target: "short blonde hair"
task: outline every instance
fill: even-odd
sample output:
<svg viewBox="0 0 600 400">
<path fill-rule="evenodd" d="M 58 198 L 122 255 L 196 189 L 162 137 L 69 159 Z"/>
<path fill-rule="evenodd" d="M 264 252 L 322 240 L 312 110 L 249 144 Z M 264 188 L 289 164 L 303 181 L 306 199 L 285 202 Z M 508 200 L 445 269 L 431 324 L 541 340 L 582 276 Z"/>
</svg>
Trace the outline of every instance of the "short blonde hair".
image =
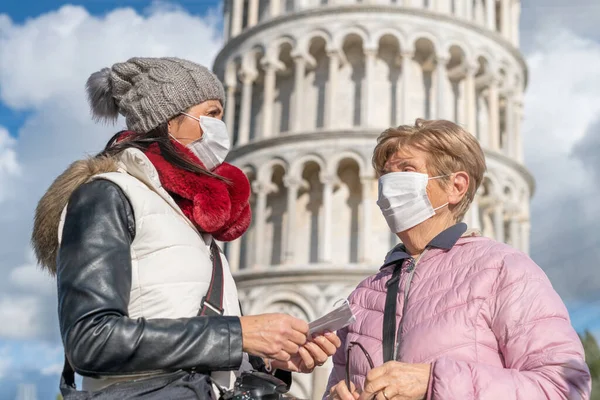
<svg viewBox="0 0 600 400">
<path fill-rule="evenodd" d="M 378 177 L 385 173 L 385 166 L 389 158 L 400 149 L 407 146 L 423 151 L 428 154 L 426 162 L 428 172 L 433 176 L 448 175 L 460 171 L 466 172 L 469 176 L 469 187 L 464 197 L 458 204 L 455 210 L 456 221 L 460 221 L 464 216 L 474 198 L 476 192 L 482 182 L 486 167 L 484 154 L 476 138 L 455 123 L 444 120 L 431 120 L 417 119 L 414 126 L 405 125 L 385 130 L 378 138 L 372 159 L 372 163 Z M 443 185 L 448 183 L 448 176 L 440 180 Z"/>
</svg>

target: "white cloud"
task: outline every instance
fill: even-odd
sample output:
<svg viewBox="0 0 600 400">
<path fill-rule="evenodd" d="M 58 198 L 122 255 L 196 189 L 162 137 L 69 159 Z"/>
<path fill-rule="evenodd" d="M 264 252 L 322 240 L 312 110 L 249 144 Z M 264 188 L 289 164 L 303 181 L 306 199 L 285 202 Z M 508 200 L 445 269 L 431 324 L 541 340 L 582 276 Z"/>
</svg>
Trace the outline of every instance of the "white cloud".
<svg viewBox="0 0 600 400">
<path fill-rule="evenodd" d="M 42 330 L 46 328 L 38 317 L 43 309 L 42 299 L 34 294 L 30 295 L 5 295 L 0 298 L 0 321 L 4 321 L 0 326 L 0 337 L 9 338 L 33 338 L 44 333 Z"/>
<path fill-rule="evenodd" d="M 220 47 L 220 34 L 216 32 L 214 26 L 177 8 L 153 7 L 146 18 L 130 8 L 117 9 L 100 18 L 92 16 L 82 7 L 66 5 L 58 10 L 27 21 L 22 25 L 0 22 L 0 100 L 13 108 L 43 107 L 48 100 L 58 98 L 71 104 L 69 96 L 76 96 L 74 100 L 81 100 L 85 79 L 94 71 L 135 56 L 157 56 L 174 55 L 209 64 Z"/>
<path fill-rule="evenodd" d="M 521 2 L 523 18 L 521 20 L 521 33 L 525 40 L 525 47 L 529 49 L 536 45 L 534 36 L 541 31 L 556 31 L 558 27 L 566 27 L 577 34 L 578 36 L 599 39 L 600 35 L 597 22 L 600 17 L 600 4 L 595 0 L 529 0 Z"/>
<path fill-rule="evenodd" d="M 532 203 L 532 256 L 548 273 L 558 291 L 564 298 L 574 300 L 595 298 L 600 292 L 600 275 L 597 271 L 600 255 L 596 223 L 600 218 L 600 207 L 596 200 L 600 190 L 591 169 L 584 166 L 580 159 L 574 156 L 573 149 L 585 136 L 600 135 L 600 131 L 589 131 L 600 115 L 600 71 L 597 67 L 600 63 L 600 43 L 580 37 L 563 28 L 562 30 L 540 31 L 535 38 L 535 51 L 528 56 L 530 81 L 525 100 L 525 122 L 523 128 L 524 145 L 526 150 L 526 162 L 535 176 L 537 187 Z"/>
<path fill-rule="evenodd" d="M 88 75 L 100 69 L 136 56 L 174 56 L 189 59 L 211 67 L 213 58 L 221 46 L 221 33 L 217 30 L 215 14 L 209 11 L 206 17 L 192 16 L 181 8 L 164 3 L 156 3 L 140 14 L 130 8 L 116 9 L 100 17 L 91 15 L 81 6 L 66 6 L 16 25 L 7 15 L 0 15 L 0 102 L 13 109 L 26 110 L 29 116 L 17 134 L 17 139 L 11 139 L 5 129 L 0 128 L 0 273 L 8 279 L 0 280 L 0 321 L 10 321 L 0 325 L 0 338 L 44 338 L 56 341 L 58 336 L 54 282 L 36 268 L 30 257 L 23 257 L 29 242 L 35 205 L 52 180 L 72 161 L 100 150 L 111 135 L 122 127 L 95 125 L 90 117 L 84 89 Z M 9 184 L 12 197 L 7 197 L 5 191 Z"/>
<path fill-rule="evenodd" d="M 61 364 L 52 364 L 42 369 L 41 372 L 44 375 L 59 375 L 62 373 L 63 365 Z"/>
<path fill-rule="evenodd" d="M 15 150 L 16 140 L 12 138 L 4 127 L 0 126 L 0 203 L 5 199 L 11 196 L 11 189 L 10 184 L 11 180 L 20 175 L 20 167 L 17 159 L 17 155 Z"/>
<path fill-rule="evenodd" d="M 5 376 L 12 365 L 12 360 L 9 355 L 9 351 L 8 346 L 4 346 L 0 348 L 0 379 L 4 377 Z"/>
<path fill-rule="evenodd" d="M 41 271 L 39 267 L 32 263 L 28 263 L 15 268 L 10 271 L 9 281 L 15 289 L 19 289 L 25 291 L 47 295 L 53 295 L 55 292 L 55 282 L 51 276 L 45 271 Z"/>
</svg>

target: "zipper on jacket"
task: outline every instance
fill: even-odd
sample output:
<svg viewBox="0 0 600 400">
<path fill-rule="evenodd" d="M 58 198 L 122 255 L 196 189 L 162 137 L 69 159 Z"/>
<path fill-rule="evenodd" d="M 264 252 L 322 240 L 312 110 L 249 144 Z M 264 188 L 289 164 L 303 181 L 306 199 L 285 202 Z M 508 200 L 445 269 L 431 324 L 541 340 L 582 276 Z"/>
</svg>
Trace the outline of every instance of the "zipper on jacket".
<svg viewBox="0 0 600 400">
<path fill-rule="evenodd" d="M 394 360 L 397 360 L 400 347 L 401 343 L 401 334 L 403 323 L 407 308 L 410 288 L 416 267 L 424 254 L 427 252 L 427 247 L 417 258 L 416 260 L 412 257 L 408 259 L 408 264 L 406 267 L 406 272 L 409 274 L 406 280 L 404 288 L 404 299 L 402 315 L 399 323 L 396 335 L 396 342 L 394 354 Z"/>
</svg>

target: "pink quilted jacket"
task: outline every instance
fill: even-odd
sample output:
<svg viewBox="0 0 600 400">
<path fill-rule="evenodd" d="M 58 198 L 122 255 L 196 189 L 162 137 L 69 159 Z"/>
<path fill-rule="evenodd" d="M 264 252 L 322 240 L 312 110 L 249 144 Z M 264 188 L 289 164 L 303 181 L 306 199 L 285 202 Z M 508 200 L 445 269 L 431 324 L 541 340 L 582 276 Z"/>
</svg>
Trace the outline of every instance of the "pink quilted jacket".
<svg viewBox="0 0 600 400">
<path fill-rule="evenodd" d="M 410 274 L 404 269 L 401 275 L 397 300 L 396 323 L 401 325 L 397 359 L 409 363 L 432 363 L 432 370 L 427 398 L 436 400 L 497 399 L 588 399 L 591 391 L 591 379 L 580 340 L 571 325 L 567 310 L 545 274 L 528 256 L 504 244 L 482 237 L 460 237 L 467 227 L 459 223 L 436 237 L 416 265 L 410 286 L 406 313 L 403 317 L 406 280 Z M 386 264 L 407 256 L 402 249 L 397 248 L 389 253 L 384 266 L 379 273 L 366 279 L 354 290 L 349 299 L 357 318 L 354 324 L 338 332 L 343 343 L 333 359 L 334 368 L 330 376 L 326 396 L 332 386 L 345 379 L 347 344 L 354 341 L 361 343 L 371 356 L 376 367 L 383 363 L 382 344 L 382 329 L 386 291 L 385 284 L 390 278 L 395 265 Z M 350 376 L 355 385 L 362 390 L 369 368 L 368 362 L 357 345 L 350 352 Z"/>
</svg>

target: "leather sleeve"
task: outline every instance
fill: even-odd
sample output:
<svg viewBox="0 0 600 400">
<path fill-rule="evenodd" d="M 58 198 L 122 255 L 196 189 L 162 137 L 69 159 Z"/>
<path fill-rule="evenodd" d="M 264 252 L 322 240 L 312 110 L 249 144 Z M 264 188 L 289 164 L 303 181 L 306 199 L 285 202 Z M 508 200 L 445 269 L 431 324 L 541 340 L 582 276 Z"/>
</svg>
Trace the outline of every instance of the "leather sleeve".
<svg viewBox="0 0 600 400">
<path fill-rule="evenodd" d="M 230 370 L 239 368 L 242 361 L 242 338 L 239 318 L 226 316 L 173 319 L 132 319 L 127 317 L 132 275 L 130 246 L 135 234 L 135 222 L 131 205 L 121 189 L 115 184 L 106 180 L 97 180 L 83 185 L 72 194 L 68 206 L 57 263 L 57 270 L 60 330 L 67 357 L 75 371 L 81 375 L 94 377 L 144 374 L 148 372 L 187 369 L 204 371 Z"/>
</svg>

